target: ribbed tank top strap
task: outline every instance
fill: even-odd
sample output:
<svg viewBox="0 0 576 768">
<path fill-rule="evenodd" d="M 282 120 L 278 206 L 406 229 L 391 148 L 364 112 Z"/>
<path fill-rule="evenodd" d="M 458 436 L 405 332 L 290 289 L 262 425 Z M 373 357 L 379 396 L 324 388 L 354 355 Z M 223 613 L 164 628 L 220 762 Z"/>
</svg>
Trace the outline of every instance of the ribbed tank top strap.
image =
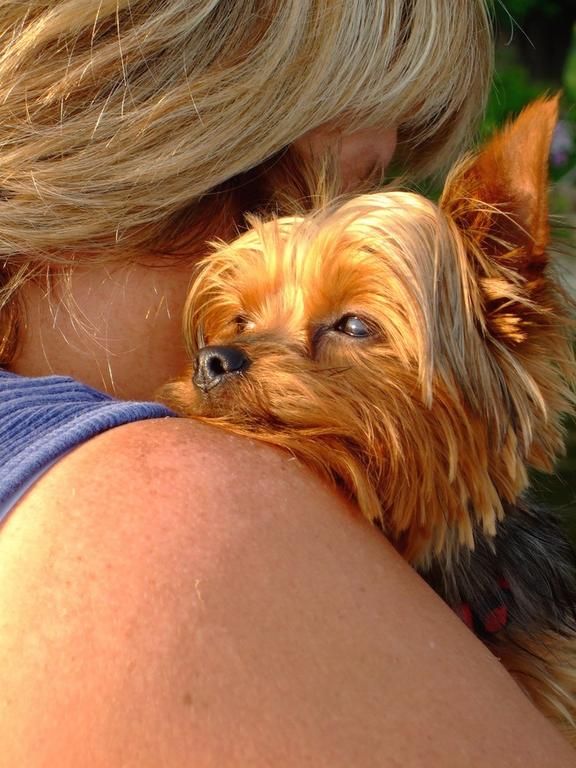
<svg viewBox="0 0 576 768">
<path fill-rule="evenodd" d="M 36 378 L 21 377 L 0 369 L 0 521 L 9 511 L 9 500 L 18 498 L 19 493 L 35 477 L 65 453 L 99 433 L 132 421 L 175 416 L 168 408 L 158 403 L 119 401 L 67 377 L 55 376 Z"/>
</svg>

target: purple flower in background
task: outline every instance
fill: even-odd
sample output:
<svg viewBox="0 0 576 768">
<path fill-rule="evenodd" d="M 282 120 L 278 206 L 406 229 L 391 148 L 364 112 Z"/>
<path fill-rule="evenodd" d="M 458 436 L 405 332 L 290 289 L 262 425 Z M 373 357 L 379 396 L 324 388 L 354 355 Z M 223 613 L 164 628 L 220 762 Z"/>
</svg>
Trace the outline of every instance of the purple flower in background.
<svg viewBox="0 0 576 768">
<path fill-rule="evenodd" d="M 564 120 L 559 120 L 557 124 L 553 135 L 550 156 L 551 164 L 557 167 L 565 164 L 568 160 L 570 155 L 574 148 L 574 139 L 572 127 L 568 121 Z"/>
</svg>

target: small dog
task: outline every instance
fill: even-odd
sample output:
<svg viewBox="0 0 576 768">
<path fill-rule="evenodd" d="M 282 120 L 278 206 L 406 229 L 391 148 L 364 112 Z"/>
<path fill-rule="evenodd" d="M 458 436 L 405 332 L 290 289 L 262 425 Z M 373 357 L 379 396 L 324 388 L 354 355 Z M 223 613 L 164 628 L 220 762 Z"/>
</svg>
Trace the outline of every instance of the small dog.
<svg viewBox="0 0 576 768">
<path fill-rule="evenodd" d="M 252 228 L 229 245 L 222 244 L 203 262 L 187 303 L 186 330 L 194 363 L 186 377 L 166 387 L 161 397 L 178 412 L 287 449 L 348 496 L 492 650 L 536 703 L 576 744 L 576 583 L 574 554 L 551 513 L 535 507 L 527 498 L 528 468 L 550 470 L 563 447 L 562 414 L 573 406 L 574 366 L 569 302 L 550 272 L 547 199 L 548 153 L 557 115 L 557 99 L 536 101 L 475 156 L 465 159 L 450 175 L 438 206 L 418 195 L 399 191 L 365 194 L 308 216 L 251 221 Z"/>
</svg>

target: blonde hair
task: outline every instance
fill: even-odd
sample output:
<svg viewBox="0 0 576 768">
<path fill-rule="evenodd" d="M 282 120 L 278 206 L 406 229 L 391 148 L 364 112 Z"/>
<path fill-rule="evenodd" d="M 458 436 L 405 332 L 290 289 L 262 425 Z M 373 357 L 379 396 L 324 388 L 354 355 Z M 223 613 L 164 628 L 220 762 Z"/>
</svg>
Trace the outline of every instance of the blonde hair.
<svg viewBox="0 0 576 768">
<path fill-rule="evenodd" d="M 255 168 L 312 128 L 331 122 L 347 130 L 378 125 L 399 127 L 401 155 L 410 168 L 424 173 L 443 165 L 468 138 L 470 127 L 483 106 L 491 69 L 491 38 L 485 0 L 463 0 L 455 13 L 453 0 L 115 0 L 36 0 L 17 3 L 0 2 L 0 306 L 0 328 L 15 324 L 14 294 L 26 276 L 49 264 L 70 262 L 79 252 L 84 260 L 123 258 L 156 250 L 183 212 L 192 210 L 207 193 L 233 177 Z M 12 344 L 7 331 L 0 340 L 0 363 Z"/>
</svg>

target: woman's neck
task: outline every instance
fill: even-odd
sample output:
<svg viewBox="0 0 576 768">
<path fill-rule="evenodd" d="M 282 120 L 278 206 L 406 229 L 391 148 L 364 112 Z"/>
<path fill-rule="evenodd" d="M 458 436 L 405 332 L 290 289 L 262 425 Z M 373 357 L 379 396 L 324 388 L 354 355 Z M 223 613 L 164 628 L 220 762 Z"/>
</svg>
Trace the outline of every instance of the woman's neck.
<svg viewBox="0 0 576 768">
<path fill-rule="evenodd" d="M 71 376 L 98 389 L 123 399 L 150 399 L 163 383 L 183 372 L 187 363 L 181 333 L 181 317 L 191 275 L 191 267 L 148 267 L 132 264 L 128 266 L 102 265 L 92 268 L 77 268 L 69 276 L 53 280 L 49 288 L 45 284 L 31 283 L 23 289 L 22 300 L 24 312 L 20 335 L 18 353 L 11 368 L 18 374 L 33 376 L 56 374 Z"/>
</svg>

